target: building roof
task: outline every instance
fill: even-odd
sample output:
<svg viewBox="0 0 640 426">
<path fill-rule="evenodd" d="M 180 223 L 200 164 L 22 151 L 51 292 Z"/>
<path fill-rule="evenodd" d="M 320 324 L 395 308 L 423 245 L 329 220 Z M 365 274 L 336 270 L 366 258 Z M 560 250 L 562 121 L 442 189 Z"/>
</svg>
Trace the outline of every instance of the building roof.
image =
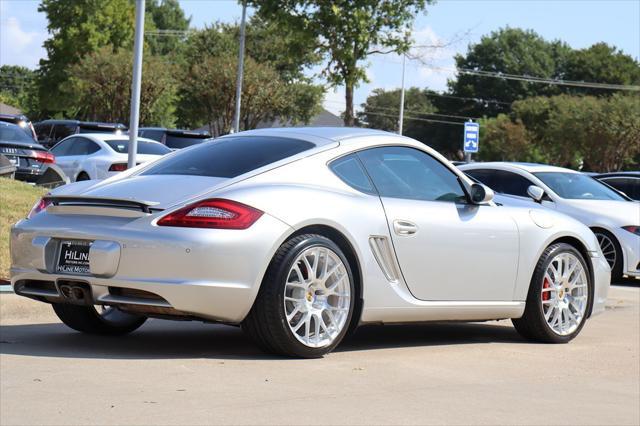
<svg viewBox="0 0 640 426">
<path fill-rule="evenodd" d="M 0 113 L 3 114 L 19 115 L 23 113 L 21 110 L 12 106 L 2 103 L 0 103 Z"/>
</svg>

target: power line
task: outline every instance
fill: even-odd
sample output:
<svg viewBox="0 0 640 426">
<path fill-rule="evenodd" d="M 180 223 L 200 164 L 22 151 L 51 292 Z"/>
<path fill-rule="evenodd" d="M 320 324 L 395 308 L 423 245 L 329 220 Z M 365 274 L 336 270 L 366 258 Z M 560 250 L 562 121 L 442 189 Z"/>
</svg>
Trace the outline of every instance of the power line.
<svg viewBox="0 0 640 426">
<path fill-rule="evenodd" d="M 421 121 L 425 122 L 445 124 L 456 125 L 464 125 L 464 122 L 457 122 L 442 120 L 430 119 L 414 117 L 405 116 L 404 119 L 406 120 Z M 395 115 L 380 113 L 369 113 L 369 115 L 380 116 L 392 118 L 397 119 L 397 116 Z"/>
</svg>

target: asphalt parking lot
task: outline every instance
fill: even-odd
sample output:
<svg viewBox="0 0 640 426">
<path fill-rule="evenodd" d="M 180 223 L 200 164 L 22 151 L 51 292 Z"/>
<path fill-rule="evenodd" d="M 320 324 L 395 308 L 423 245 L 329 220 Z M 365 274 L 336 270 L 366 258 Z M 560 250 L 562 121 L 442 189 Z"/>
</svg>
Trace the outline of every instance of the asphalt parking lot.
<svg viewBox="0 0 640 426">
<path fill-rule="evenodd" d="M 569 345 L 528 344 L 518 336 L 508 322 L 363 327 L 334 353 L 318 360 L 296 360 L 276 358 L 261 354 L 237 328 L 188 322 L 149 321 L 140 330 L 124 338 L 100 338 L 78 334 L 62 326 L 47 306 L 4 293 L 0 295 L 0 424 L 400 424 L 640 424 L 640 285 L 612 286 L 606 313 L 590 320 L 581 334 Z"/>
</svg>

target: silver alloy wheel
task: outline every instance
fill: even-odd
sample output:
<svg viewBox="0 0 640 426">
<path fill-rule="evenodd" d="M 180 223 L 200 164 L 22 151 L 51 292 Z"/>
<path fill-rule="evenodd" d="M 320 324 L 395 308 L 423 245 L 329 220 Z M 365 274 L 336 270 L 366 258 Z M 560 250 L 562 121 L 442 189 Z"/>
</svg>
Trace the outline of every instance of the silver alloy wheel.
<svg viewBox="0 0 640 426">
<path fill-rule="evenodd" d="M 613 269 L 616 263 L 617 258 L 617 254 L 615 245 L 611 239 L 605 234 L 596 232 L 595 234 L 600 247 L 603 254 L 611 269 Z"/>
<path fill-rule="evenodd" d="M 579 327 L 585 316 L 588 298 L 588 283 L 586 271 L 578 257 L 571 253 L 564 252 L 557 255 L 550 262 L 544 275 L 541 293 L 543 315 L 550 328 L 558 335 L 568 335 L 572 333 Z"/>
<path fill-rule="evenodd" d="M 287 323 L 291 331 L 298 341 L 308 347 L 318 348 L 330 345 L 345 327 L 349 313 L 351 293 L 350 279 L 345 266 L 339 256 L 328 247 L 316 246 L 305 249 L 294 261 L 287 276 L 284 294 L 284 307 Z"/>
</svg>

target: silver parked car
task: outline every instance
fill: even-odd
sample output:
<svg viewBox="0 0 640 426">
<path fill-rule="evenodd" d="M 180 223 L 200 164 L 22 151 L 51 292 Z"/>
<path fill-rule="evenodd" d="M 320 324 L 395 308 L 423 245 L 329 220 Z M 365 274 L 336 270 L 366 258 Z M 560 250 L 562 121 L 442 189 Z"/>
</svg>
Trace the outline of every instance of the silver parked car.
<svg viewBox="0 0 640 426">
<path fill-rule="evenodd" d="M 266 351 L 301 357 L 319 357 L 335 348 L 348 331 L 363 323 L 399 323 L 444 320 L 488 320 L 511 318 L 521 335 L 543 342 L 567 342 L 578 334 L 589 316 L 603 311 L 611 274 L 594 235 L 586 226 L 566 216 L 534 208 L 500 207 L 491 202 L 491 190 L 468 179 L 439 154 L 415 140 L 380 131 L 348 128 L 286 128 L 243 132 L 174 152 L 157 161 L 100 182 L 90 181 L 67 185 L 42 198 L 27 218 L 14 225 L 11 234 L 11 280 L 15 293 L 50 303 L 60 319 L 70 327 L 88 333 L 119 334 L 137 329 L 147 317 L 206 320 L 240 325 Z"/>
<path fill-rule="evenodd" d="M 466 164 L 459 167 L 467 174 L 505 196 L 500 200 L 505 204 L 516 203 L 521 206 L 523 201 L 536 201 L 540 206 L 566 214 L 580 221 L 591 228 L 598 238 L 602 251 L 612 270 L 612 279 L 619 280 L 623 274 L 634 277 L 640 277 L 640 205 L 612 188 L 585 174 L 569 169 L 540 164 L 496 162 Z"/>
</svg>

